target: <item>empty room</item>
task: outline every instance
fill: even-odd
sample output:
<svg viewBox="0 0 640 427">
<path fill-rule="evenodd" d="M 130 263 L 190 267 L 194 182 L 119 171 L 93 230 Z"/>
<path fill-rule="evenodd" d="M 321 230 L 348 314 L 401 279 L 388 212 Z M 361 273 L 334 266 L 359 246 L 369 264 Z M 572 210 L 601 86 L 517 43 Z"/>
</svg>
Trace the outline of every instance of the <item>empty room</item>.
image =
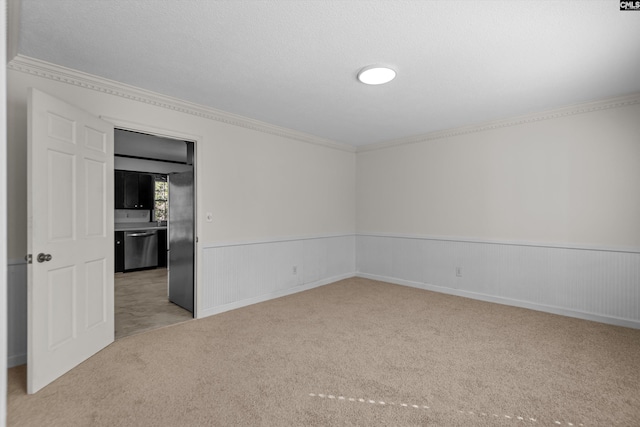
<svg viewBox="0 0 640 427">
<path fill-rule="evenodd" d="M 6 255 L 0 290 L 6 298 L 5 358 L 0 425 L 21 426 L 328 426 L 561 426 L 640 425 L 640 49 L 640 3 L 632 1 L 394 1 L 19 0 L 6 2 L 6 150 L 0 166 L 7 185 L 0 200 Z"/>
</svg>

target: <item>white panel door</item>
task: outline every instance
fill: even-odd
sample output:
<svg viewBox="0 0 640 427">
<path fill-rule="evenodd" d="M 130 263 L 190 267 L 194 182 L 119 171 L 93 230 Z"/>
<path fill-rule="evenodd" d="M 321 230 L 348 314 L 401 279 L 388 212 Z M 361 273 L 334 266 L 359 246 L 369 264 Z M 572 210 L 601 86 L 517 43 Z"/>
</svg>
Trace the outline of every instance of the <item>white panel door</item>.
<svg viewBox="0 0 640 427">
<path fill-rule="evenodd" d="M 114 341 L 114 240 L 113 217 L 114 200 L 113 167 L 113 126 L 73 106 L 35 89 L 30 89 L 28 100 L 29 127 L 28 132 L 28 249 L 33 258 L 28 270 L 28 351 L 27 382 L 28 393 L 34 393 Z"/>
</svg>

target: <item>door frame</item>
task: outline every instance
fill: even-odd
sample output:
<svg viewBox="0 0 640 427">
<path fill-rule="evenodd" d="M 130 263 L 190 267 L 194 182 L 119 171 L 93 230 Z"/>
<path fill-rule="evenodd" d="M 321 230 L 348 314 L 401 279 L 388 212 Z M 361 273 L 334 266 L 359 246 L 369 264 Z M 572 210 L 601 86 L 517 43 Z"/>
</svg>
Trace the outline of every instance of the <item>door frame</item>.
<svg viewBox="0 0 640 427">
<path fill-rule="evenodd" d="M 202 136 L 172 129 L 161 128 L 150 124 L 106 116 L 100 116 L 101 119 L 113 124 L 116 129 L 124 130 L 147 134 L 170 139 L 193 142 L 194 146 L 193 160 L 194 176 L 194 250 L 194 307 L 193 318 L 198 318 L 201 311 L 201 290 L 201 273 L 201 253 L 198 232 L 200 228 L 200 215 L 198 215 L 198 207 L 200 203 L 200 194 L 198 190 L 198 183 L 199 171 L 198 164 L 199 158 L 198 154 L 199 146 L 202 140 Z"/>
</svg>

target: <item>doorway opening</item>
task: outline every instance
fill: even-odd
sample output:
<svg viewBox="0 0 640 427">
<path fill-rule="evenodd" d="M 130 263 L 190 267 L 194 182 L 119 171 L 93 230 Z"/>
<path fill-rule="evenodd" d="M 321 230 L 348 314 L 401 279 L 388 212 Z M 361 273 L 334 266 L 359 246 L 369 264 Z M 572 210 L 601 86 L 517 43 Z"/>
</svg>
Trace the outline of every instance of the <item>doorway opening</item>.
<svg viewBox="0 0 640 427">
<path fill-rule="evenodd" d="M 116 128 L 114 134 L 114 154 L 115 210 L 114 214 L 115 244 L 114 301 L 115 323 L 115 340 L 188 320 L 194 318 L 195 274 L 195 182 L 194 178 L 195 142 Z"/>
</svg>

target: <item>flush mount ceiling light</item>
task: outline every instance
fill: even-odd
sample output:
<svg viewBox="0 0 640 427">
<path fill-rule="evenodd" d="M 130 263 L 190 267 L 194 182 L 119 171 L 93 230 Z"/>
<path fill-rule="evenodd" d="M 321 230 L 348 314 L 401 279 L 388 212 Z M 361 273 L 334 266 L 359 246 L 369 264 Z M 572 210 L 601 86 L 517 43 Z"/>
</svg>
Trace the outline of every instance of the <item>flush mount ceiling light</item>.
<svg viewBox="0 0 640 427">
<path fill-rule="evenodd" d="M 376 65 L 363 68 L 358 74 L 358 79 L 363 83 L 370 85 L 375 85 L 384 84 L 389 82 L 395 78 L 396 72 L 392 69 L 387 67 Z"/>
</svg>

